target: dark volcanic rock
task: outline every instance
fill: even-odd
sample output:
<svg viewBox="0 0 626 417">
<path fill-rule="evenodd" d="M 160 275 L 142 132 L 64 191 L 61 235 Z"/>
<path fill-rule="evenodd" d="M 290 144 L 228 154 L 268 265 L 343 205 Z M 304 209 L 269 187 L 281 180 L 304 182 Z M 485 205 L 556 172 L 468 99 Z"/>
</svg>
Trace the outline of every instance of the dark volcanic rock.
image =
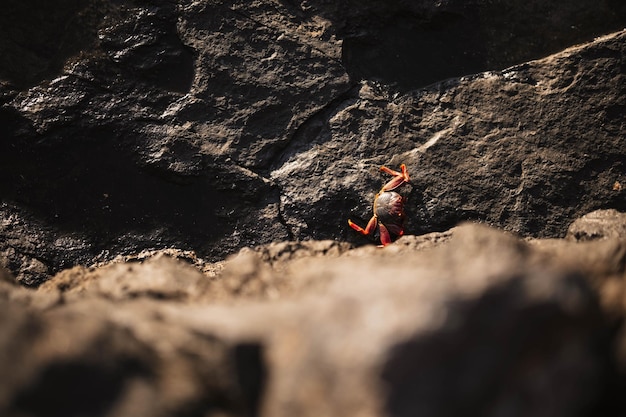
<svg viewBox="0 0 626 417">
<path fill-rule="evenodd" d="M 288 2 L 284 1 L 222 2 L 115 2 L 107 0 L 65 1 L 54 5 L 34 0 L 27 2 L 10 1 L 1 19 L 0 123 L 7 132 L 0 141 L 1 252 L 20 282 L 35 286 L 63 268 L 156 248 L 177 247 L 216 261 L 244 246 L 286 239 L 358 239 L 344 224 L 348 216 L 365 219 L 378 182 L 372 174 L 379 164 L 407 162 L 415 180 L 410 195 L 408 234 L 443 231 L 463 220 L 480 220 L 520 233 L 537 236 L 561 236 L 572 219 L 596 208 L 624 209 L 624 154 L 623 32 L 538 61 L 525 62 L 624 27 L 626 7 L 614 2 L 483 2 Z"/>
<path fill-rule="evenodd" d="M 623 29 L 626 22 L 626 5 L 617 1 L 571 0 L 558 1 L 452 0 L 437 2 L 425 0 L 403 0 L 388 2 L 369 0 L 348 0 L 337 4 L 321 6 L 315 2 L 305 2 L 333 22 L 343 41 L 343 60 L 349 74 L 355 79 L 368 79 L 394 85 L 403 91 L 413 90 L 446 79 L 491 70 L 499 70 L 557 52 L 569 46 L 589 41 L 596 36 Z"/>
<path fill-rule="evenodd" d="M 41 76 L 30 62 L 16 62 L 5 75 L 8 83 L 2 85 L 0 121 L 8 133 L 0 143 L 2 218 L 18 218 L 29 226 L 19 232 L 36 241 L 42 252 L 54 252 L 58 236 L 83 243 L 79 251 L 46 257 L 44 265 L 52 272 L 89 258 L 135 252 L 145 248 L 172 246 L 197 250 L 215 260 L 240 247 L 290 236 L 278 212 L 279 190 L 260 174 L 281 150 L 302 122 L 347 90 L 349 82 L 341 64 L 338 41 L 321 43 L 314 34 L 322 23 L 299 24 L 286 8 L 271 4 L 174 3 L 163 1 L 148 5 L 138 2 L 123 6 L 107 1 L 89 3 L 100 15 L 86 23 L 81 20 L 88 13 L 77 5 L 51 17 L 80 31 L 80 24 L 98 27 L 97 33 L 80 41 L 90 45 L 89 50 L 70 56 L 72 48 L 58 52 L 44 70 L 47 75 L 65 55 L 65 66 L 34 87 L 22 88 Z M 12 245 L 9 262 L 25 284 L 37 284 L 46 278 L 44 273 L 29 273 L 22 265 L 37 257 L 26 245 Z M 27 10 L 16 6 L 12 13 L 32 24 L 38 20 L 27 16 Z M 10 36 L 1 46 L 9 51 L 19 47 Z M 44 26 L 37 41 L 45 44 L 51 25 Z M 23 27 L 5 26 L 18 36 Z M 2 230 L 2 236 L 11 237 L 13 230 Z"/>
<path fill-rule="evenodd" d="M 318 130 L 304 135 L 299 147 L 272 171 L 272 176 L 282 187 L 283 215 L 297 237 L 314 236 L 326 239 L 335 235 L 327 226 L 328 220 L 349 217 L 364 224 L 369 218 L 374 195 L 384 181 L 377 168 L 382 164 L 398 165 L 406 162 L 412 177 L 412 188 L 407 189 L 407 233 L 419 234 L 435 230 L 444 230 L 464 219 L 487 222 L 524 235 L 541 236 L 564 236 L 571 220 L 594 209 L 608 207 L 624 210 L 626 206 L 624 190 L 614 187 L 626 174 L 626 138 L 622 121 L 624 112 L 624 75 L 623 60 L 626 31 L 615 35 L 501 72 L 486 73 L 454 80 L 405 95 L 394 95 L 372 83 L 363 83 L 355 97 L 341 103 L 321 121 Z M 344 224 L 340 224 L 351 240 L 355 234 Z"/>
</svg>

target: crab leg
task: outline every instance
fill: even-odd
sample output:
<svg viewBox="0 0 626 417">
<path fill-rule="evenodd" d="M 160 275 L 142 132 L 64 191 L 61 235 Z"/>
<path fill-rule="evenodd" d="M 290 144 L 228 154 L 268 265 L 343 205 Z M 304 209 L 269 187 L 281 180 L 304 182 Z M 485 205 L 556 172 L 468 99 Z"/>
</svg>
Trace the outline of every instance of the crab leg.
<svg viewBox="0 0 626 417">
<path fill-rule="evenodd" d="M 384 166 L 381 166 L 380 170 L 391 175 L 395 177 L 384 185 L 381 191 L 389 191 L 393 190 L 403 184 L 409 182 L 410 178 L 405 164 L 401 164 L 400 169 L 401 167 L 401 173 Z"/>
<path fill-rule="evenodd" d="M 369 221 L 365 229 L 357 225 L 350 220 L 348 218 L 348 222 L 349 226 L 358 232 L 364 235 L 368 235 L 374 231 L 377 225 L 377 220 L 376 216 L 372 216 L 372 217 Z"/>
<path fill-rule="evenodd" d="M 390 234 L 387 228 L 381 223 L 380 222 L 379 227 L 380 237 L 381 243 L 383 247 L 391 243 L 392 242 Z"/>
</svg>

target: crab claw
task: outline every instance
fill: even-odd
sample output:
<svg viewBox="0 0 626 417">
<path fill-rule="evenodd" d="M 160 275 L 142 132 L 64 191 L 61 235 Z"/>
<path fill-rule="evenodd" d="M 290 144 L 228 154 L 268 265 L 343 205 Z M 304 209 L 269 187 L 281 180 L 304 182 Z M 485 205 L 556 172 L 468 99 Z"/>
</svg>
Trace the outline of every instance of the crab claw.
<svg viewBox="0 0 626 417">
<path fill-rule="evenodd" d="M 401 173 L 384 166 L 381 166 L 380 170 L 395 177 L 383 186 L 382 191 L 389 191 L 393 190 L 401 185 L 410 181 L 410 178 L 405 164 L 400 164 Z"/>
</svg>

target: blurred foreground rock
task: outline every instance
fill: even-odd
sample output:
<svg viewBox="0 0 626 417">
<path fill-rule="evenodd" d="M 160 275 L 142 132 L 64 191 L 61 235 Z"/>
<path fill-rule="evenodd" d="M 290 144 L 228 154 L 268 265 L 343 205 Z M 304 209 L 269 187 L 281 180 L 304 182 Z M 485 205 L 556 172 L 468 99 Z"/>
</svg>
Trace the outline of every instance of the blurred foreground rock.
<svg viewBox="0 0 626 417">
<path fill-rule="evenodd" d="M 546 416 L 620 415 L 626 410 L 622 394 L 626 372 L 626 338 L 621 327 L 626 309 L 626 240 L 623 235 L 583 241 L 552 239 L 528 240 L 482 225 L 466 224 L 442 233 L 405 237 L 382 250 L 369 245 L 358 248 L 330 241 L 282 242 L 245 250 L 221 264 L 209 265 L 182 251 L 149 254 L 92 267 L 76 267 L 60 273 L 37 290 L 23 288 L 4 280 L 0 284 L 0 415 L 11 417 L 62 416 L 413 416 L 417 415 Z"/>
</svg>

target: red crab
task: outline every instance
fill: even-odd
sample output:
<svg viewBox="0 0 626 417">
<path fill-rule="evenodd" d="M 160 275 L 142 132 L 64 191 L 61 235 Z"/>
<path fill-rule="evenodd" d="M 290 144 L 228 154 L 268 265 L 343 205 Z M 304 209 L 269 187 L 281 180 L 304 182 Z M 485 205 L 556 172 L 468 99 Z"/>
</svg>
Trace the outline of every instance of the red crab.
<svg viewBox="0 0 626 417">
<path fill-rule="evenodd" d="M 409 176 L 405 164 L 400 165 L 401 172 L 394 171 L 382 165 L 380 170 L 394 176 L 391 180 L 383 186 L 379 193 L 375 196 L 373 207 L 374 214 L 364 229 L 348 219 L 349 226 L 361 234 L 366 235 L 373 233 L 378 225 L 382 247 L 392 243 L 391 235 L 402 236 L 404 232 L 403 227 L 405 218 L 404 205 L 407 199 L 394 191 L 393 191 L 402 185 L 409 182 Z"/>
</svg>

